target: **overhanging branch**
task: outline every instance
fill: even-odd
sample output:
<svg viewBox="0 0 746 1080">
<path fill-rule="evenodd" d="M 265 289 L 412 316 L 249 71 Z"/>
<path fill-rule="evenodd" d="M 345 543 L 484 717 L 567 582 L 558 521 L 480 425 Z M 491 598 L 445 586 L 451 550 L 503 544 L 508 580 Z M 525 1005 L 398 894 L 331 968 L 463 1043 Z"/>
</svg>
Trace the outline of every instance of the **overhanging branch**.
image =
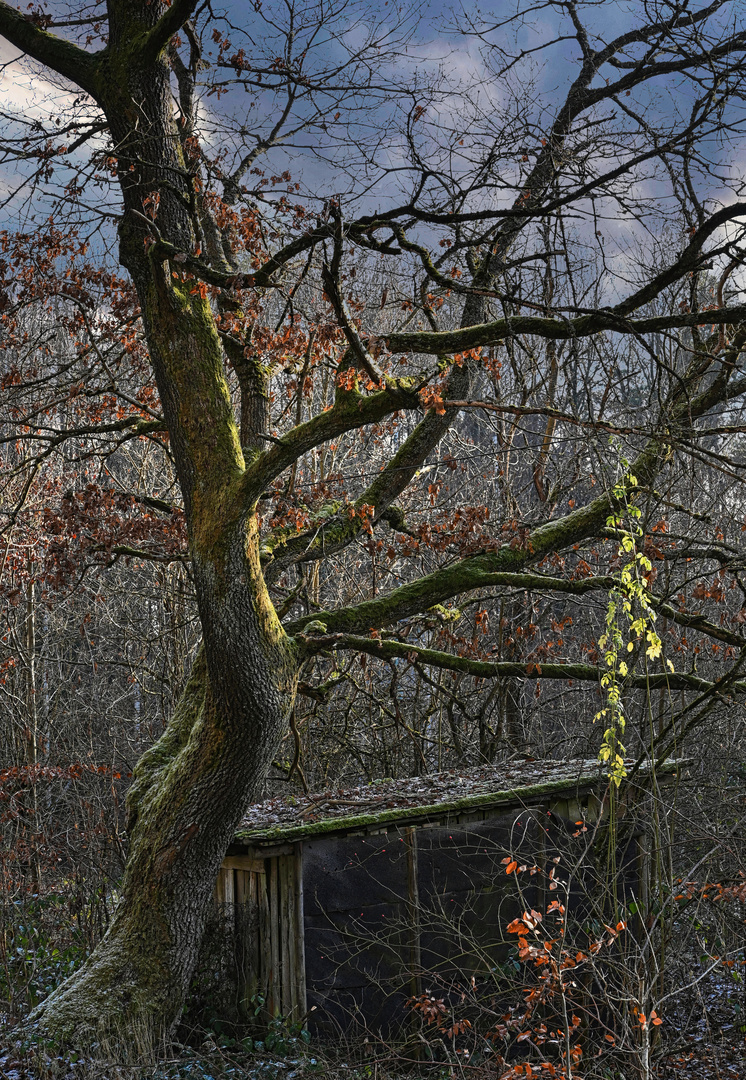
<svg viewBox="0 0 746 1080">
<path fill-rule="evenodd" d="M 612 493 L 604 493 L 585 506 L 573 511 L 557 521 L 540 525 L 516 540 L 516 546 L 507 545 L 466 558 L 398 588 L 387 595 L 334 611 L 325 611 L 297 620 L 285 628 L 292 634 L 302 633 L 308 622 L 317 621 L 325 625 L 327 631 L 353 634 L 388 625 L 425 611 L 433 605 L 474 589 L 504 584 L 506 574 L 513 575 L 538 562 L 544 557 L 600 535 L 614 506 Z M 736 360 L 746 341 L 746 328 L 741 328 L 721 359 L 722 368 L 707 388 L 699 394 L 690 398 L 677 390 L 674 395 L 668 422 L 671 427 L 681 424 L 689 425 L 725 399 Z M 663 435 L 651 440 L 630 466 L 630 472 L 643 487 L 650 485 L 669 458 L 668 439 Z M 691 378 L 686 389 L 697 387 L 698 378 Z"/>
<path fill-rule="evenodd" d="M 746 305 L 738 305 L 728 308 L 692 313 L 680 313 L 633 320 L 611 311 L 603 310 L 577 318 L 564 320 L 534 316 L 517 316 L 450 331 L 433 332 L 427 331 L 381 335 L 379 339 L 392 353 L 408 352 L 441 355 L 499 344 L 508 338 L 520 335 L 530 335 L 549 340 L 569 340 L 586 337 L 606 331 L 635 336 L 693 327 L 729 324 L 738 325 L 746 320 Z"/>
<path fill-rule="evenodd" d="M 78 85 L 93 97 L 97 99 L 98 67 L 105 50 L 94 54 L 87 53 L 76 45 L 49 33 L 41 28 L 3 0 L 0 0 L 0 35 L 27 54 Z"/>
<path fill-rule="evenodd" d="M 301 636 L 304 653 L 309 656 L 331 650 L 353 650 L 384 660 L 404 659 L 477 678 L 535 679 L 592 683 L 600 684 L 605 669 L 593 665 L 578 663 L 526 663 L 500 661 L 492 662 L 462 657 L 396 640 L 365 637 L 343 634 Z M 630 674 L 622 680 L 622 686 L 629 689 L 652 690 L 656 689 L 687 690 L 706 693 L 717 685 L 694 674 L 679 672 L 661 672 L 641 675 Z M 746 681 L 737 681 L 729 685 L 730 692 L 746 693 Z"/>
</svg>

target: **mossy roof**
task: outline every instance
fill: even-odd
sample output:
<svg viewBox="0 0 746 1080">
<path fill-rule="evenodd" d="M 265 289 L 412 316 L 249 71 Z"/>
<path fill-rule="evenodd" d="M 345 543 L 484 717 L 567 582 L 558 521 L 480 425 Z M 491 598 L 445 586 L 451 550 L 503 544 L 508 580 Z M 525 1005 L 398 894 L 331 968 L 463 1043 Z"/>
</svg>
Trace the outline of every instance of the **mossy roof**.
<svg viewBox="0 0 746 1080">
<path fill-rule="evenodd" d="M 596 759 L 573 759 L 512 762 L 500 765 L 396 780 L 383 780 L 348 789 L 331 789 L 315 794 L 277 797 L 250 807 L 235 834 L 235 844 L 241 846 L 287 842 L 323 834 L 342 833 L 388 825 L 405 825 L 430 821 L 480 808 L 522 806 L 531 801 L 549 796 L 571 798 L 577 793 L 607 783 L 603 770 Z M 680 763 L 669 760 L 658 771 L 671 774 Z"/>
</svg>

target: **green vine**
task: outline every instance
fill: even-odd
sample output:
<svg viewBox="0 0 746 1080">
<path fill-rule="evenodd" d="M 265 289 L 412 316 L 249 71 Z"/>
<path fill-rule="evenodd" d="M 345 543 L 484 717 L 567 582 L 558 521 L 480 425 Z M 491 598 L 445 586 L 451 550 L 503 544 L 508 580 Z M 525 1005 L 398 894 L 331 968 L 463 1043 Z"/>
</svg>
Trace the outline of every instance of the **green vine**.
<svg viewBox="0 0 746 1080">
<path fill-rule="evenodd" d="M 648 658 L 654 660 L 662 656 L 662 641 L 655 628 L 656 614 L 652 606 L 652 595 L 645 576 L 652 570 L 652 563 L 638 547 L 645 533 L 640 523 L 642 512 L 633 502 L 630 493 L 638 486 L 637 478 L 628 471 L 630 463 L 620 456 L 621 477 L 611 492 L 617 507 L 607 519 L 607 527 L 620 537 L 618 555 L 627 560 L 616 577 L 616 585 L 610 590 L 606 616 L 606 627 L 598 642 L 607 668 L 601 678 L 601 685 L 606 691 L 606 707 L 595 714 L 594 721 L 603 720 L 607 723 L 598 758 L 607 765 L 610 781 L 618 788 L 627 774 L 624 761 L 625 747 L 623 742 L 626 720 L 622 698 L 622 680 L 627 676 L 629 668 L 624 656 L 634 651 L 637 642 L 642 641 Z M 668 668 L 673 671 L 673 666 L 669 659 Z"/>
</svg>

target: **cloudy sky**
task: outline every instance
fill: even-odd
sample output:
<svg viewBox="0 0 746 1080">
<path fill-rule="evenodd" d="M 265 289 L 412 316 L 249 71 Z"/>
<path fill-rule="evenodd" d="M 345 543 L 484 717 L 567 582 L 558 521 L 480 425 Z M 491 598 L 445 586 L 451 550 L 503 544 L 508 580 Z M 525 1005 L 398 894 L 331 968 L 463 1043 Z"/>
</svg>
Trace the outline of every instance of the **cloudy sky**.
<svg viewBox="0 0 746 1080">
<path fill-rule="evenodd" d="M 300 103 L 294 116 L 312 123 L 304 128 L 291 117 L 280 137 L 286 141 L 256 163 L 273 175 L 288 169 L 310 206 L 338 193 L 351 212 L 400 200 L 412 187 L 411 154 L 402 133 L 413 110 L 423 105 L 422 119 L 412 128 L 418 148 L 445 169 L 464 176 L 495 146 L 505 189 L 495 183 L 486 196 L 497 206 L 510 204 L 578 68 L 580 49 L 566 10 L 545 2 L 508 27 L 488 28 L 514 8 L 501 0 L 480 9 L 433 0 L 407 8 L 363 2 L 344 5 L 338 18 L 318 21 L 318 5 L 309 5 L 297 15 L 298 48 L 308 43 L 307 69 L 327 73 L 360 50 L 379 43 L 373 68 L 365 60 L 332 76 L 339 88 Z M 19 52 L 0 40 L 0 101 L 5 139 L 18 135 L 22 126 L 38 121 L 52 133 L 70 120 L 81 97 L 59 80 L 17 56 Z M 224 168 L 235 164 L 255 143 L 255 136 L 267 137 L 273 130 L 284 96 L 229 87 L 224 96 L 204 96 L 201 106 L 202 133 L 210 151 L 226 150 Z M 266 0 L 259 16 L 245 3 L 234 3 L 223 10 L 238 29 L 230 31 L 233 51 L 243 47 L 248 58 L 282 54 L 287 7 L 278 0 Z M 11 227 L 47 213 L 54 187 L 30 200 L 29 164 L 6 155 L 0 162 L 0 224 Z M 698 87 L 680 78 L 649 87 L 627 103 L 665 127 L 677 114 L 686 118 Z M 627 3 L 603 1 L 579 6 L 589 32 L 607 40 L 638 22 L 652 6 L 636 0 Z M 701 194 L 709 199 L 733 200 L 726 179 L 743 172 L 743 147 L 739 138 L 731 142 L 711 141 L 707 153 L 720 167 L 716 174 L 701 179 Z M 56 180 L 63 187 L 104 143 L 100 134 L 73 154 L 60 157 Z M 662 201 L 668 186 L 649 169 L 636 179 L 638 197 Z M 607 239 L 616 233 L 622 244 L 639 225 L 614 209 L 603 226 Z M 91 190 L 87 203 L 99 213 L 115 210 L 115 193 L 105 187 Z M 619 154 L 624 153 L 624 130 L 633 128 L 629 117 L 618 112 Z M 744 17 L 742 0 L 727 5 L 722 21 Z M 216 59 L 218 47 L 207 35 L 205 60 Z M 61 15 L 77 5 L 62 4 L 47 9 Z M 743 118 L 734 111 L 730 116 L 742 132 Z M 56 144 L 69 144 L 76 136 L 61 135 Z M 613 165 L 612 150 L 606 150 L 605 169 Z M 521 52 L 521 63 L 500 72 Z M 252 185 L 259 181 L 249 173 L 244 181 Z"/>
</svg>

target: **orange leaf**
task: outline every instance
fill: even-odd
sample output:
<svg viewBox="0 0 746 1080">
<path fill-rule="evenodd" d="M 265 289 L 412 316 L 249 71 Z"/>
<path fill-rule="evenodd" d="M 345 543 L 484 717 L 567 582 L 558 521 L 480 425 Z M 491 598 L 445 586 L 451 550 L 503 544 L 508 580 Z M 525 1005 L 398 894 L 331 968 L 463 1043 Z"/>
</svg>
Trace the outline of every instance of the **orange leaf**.
<svg viewBox="0 0 746 1080">
<path fill-rule="evenodd" d="M 528 932 L 528 929 L 521 919 L 515 918 L 507 927 L 507 932 L 512 933 L 520 933 L 524 934 Z"/>
</svg>

